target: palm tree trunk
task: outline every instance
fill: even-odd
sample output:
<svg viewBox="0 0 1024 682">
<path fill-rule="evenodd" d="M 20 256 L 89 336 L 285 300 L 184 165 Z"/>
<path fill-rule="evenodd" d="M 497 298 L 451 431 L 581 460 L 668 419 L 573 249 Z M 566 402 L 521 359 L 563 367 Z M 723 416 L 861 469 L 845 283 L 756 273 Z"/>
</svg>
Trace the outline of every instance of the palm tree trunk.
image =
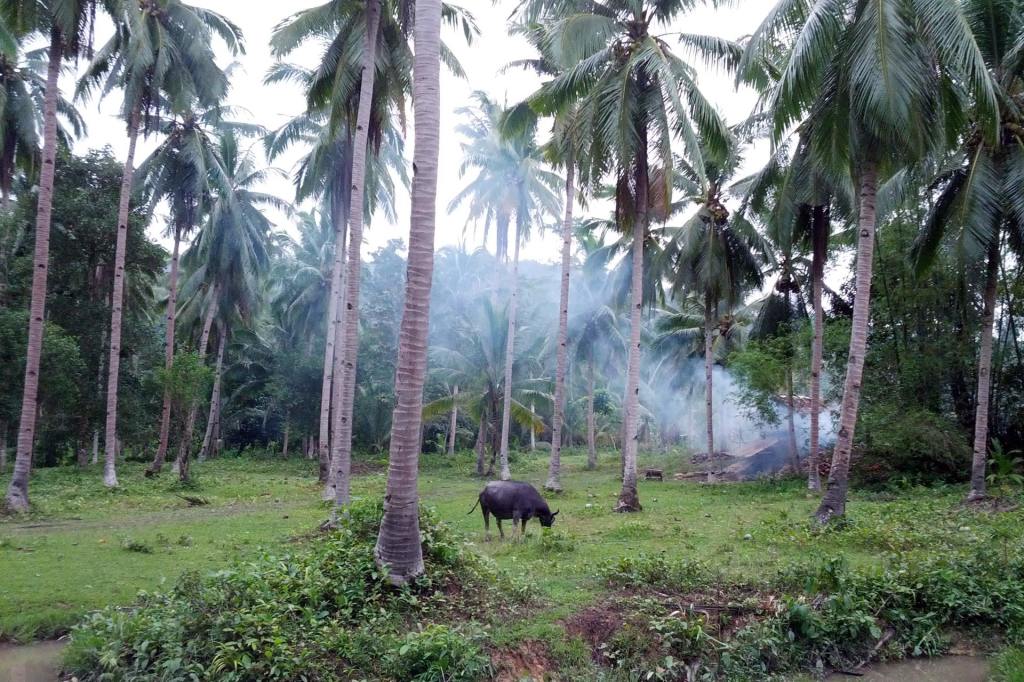
<svg viewBox="0 0 1024 682">
<path fill-rule="evenodd" d="M 856 265 L 856 291 L 843 399 L 840 414 L 840 425 L 834 450 L 826 492 L 815 514 L 819 523 L 827 523 L 832 517 L 844 515 L 848 486 L 848 473 L 859 404 L 870 317 L 870 302 L 875 228 L 876 223 L 877 168 L 872 162 L 863 169 L 860 180 L 859 232 Z"/>
<path fill-rule="evenodd" d="M 787 411 L 787 417 L 788 435 L 791 464 L 795 474 L 799 474 L 800 463 L 794 416 L 795 408 L 793 372 L 790 366 L 786 371 Z"/>
<path fill-rule="evenodd" d="M 483 477 L 486 473 L 485 464 L 487 429 L 487 415 L 485 411 L 481 416 L 477 440 L 475 445 L 476 457 L 476 471 L 478 476 Z"/>
<path fill-rule="evenodd" d="M 57 140 L 57 104 L 59 96 L 58 84 L 62 60 L 63 39 L 60 30 L 55 28 L 51 33 L 46 90 L 44 96 L 44 136 L 35 237 L 31 301 L 22 404 L 14 469 L 6 497 L 7 508 L 17 512 L 27 511 L 29 504 L 28 485 L 35 437 L 39 372 L 45 321 L 50 229 L 51 223 Z"/>
<path fill-rule="evenodd" d="M 415 144 L 411 198 L 411 222 L 405 303 L 400 331 L 395 388 L 396 404 L 393 416 L 388 477 L 380 532 L 374 553 L 378 566 L 388 566 L 389 578 L 394 584 L 404 584 L 424 571 L 418 520 L 418 461 L 423 387 L 427 361 L 430 297 L 433 269 L 440 117 L 440 42 L 441 0 L 416 0 L 414 76 L 413 92 Z"/>
<path fill-rule="evenodd" d="M 226 338 L 222 333 L 215 368 L 215 373 L 204 439 L 198 457 L 198 461 L 205 461 L 212 452 L 215 445 L 214 440 L 218 435 L 221 407 L 221 397 L 223 366 L 223 359 L 225 350 Z"/>
<path fill-rule="evenodd" d="M 125 278 L 126 246 L 134 170 L 134 159 L 140 124 L 140 106 L 136 105 L 130 117 L 128 128 L 128 139 L 129 143 L 120 190 L 118 220 L 116 238 L 108 368 L 105 440 L 104 484 L 108 487 L 116 487 L 118 483 L 116 475 L 116 459 L 114 449 L 108 446 L 117 441 L 117 415 L 119 375 Z"/>
<path fill-rule="evenodd" d="M 520 250 L 520 237 L 518 232 L 515 237 L 513 264 L 511 279 L 511 293 L 508 316 L 508 327 L 506 340 L 504 374 L 502 422 L 501 426 L 499 459 L 500 465 L 500 480 L 511 480 L 511 474 L 509 464 L 509 440 L 511 421 L 511 402 L 516 324 L 518 289 L 518 266 Z"/>
<path fill-rule="evenodd" d="M 321 484 L 326 484 L 330 475 L 330 437 L 331 425 L 330 418 L 333 401 L 336 341 L 339 337 L 338 330 L 340 324 L 343 293 L 343 277 L 345 258 L 347 231 L 347 217 L 349 202 L 345 200 L 350 187 L 349 177 L 352 169 L 342 164 L 339 175 L 344 177 L 344 185 L 335 188 L 332 204 L 332 219 L 335 231 L 335 246 L 331 277 L 331 284 L 327 322 L 320 409 L 318 458 L 319 456 L 319 470 L 318 479 Z"/>
<path fill-rule="evenodd" d="M 989 248 L 985 292 L 978 365 L 978 381 L 973 454 L 970 489 L 967 499 L 973 501 L 982 499 L 987 495 L 985 478 L 988 449 L 988 431 L 989 405 L 991 389 L 991 374 L 994 316 L 998 282 L 998 271 L 1000 256 L 998 236 L 994 236 Z"/>
<path fill-rule="evenodd" d="M 706 389 L 705 394 L 706 411 L 705 409 L 707 448 L 708 456 L 713 459 L 715 451 L 714 446 L 713 370 L 713 334 L 714 326 L 713 303 L 711 293 L 705 292 L 705 328 L 704 332 L 705 348 L 705 375 Z"/>
<path fill-rule="evenodd" d="M 7 432 L 8 426 L 6 421 L 0 420 L 0 475 L 6 473 L 8 456 L 7 451 Z"/>
<path fill-rule="evenodd" d="M 827 256 L 827 245 L 830 223 L 828 206 L 815 206 L 813 210 L 812 225 L 812 284 L 813 332 L 810 386 L 810 427 L 808 463 L 808 490 L 819 492 L 821 488 L 819 469 L 820 416 L 821 408 L 821 373 L 822 367 L 824 315 L 822 301 L 824 267 Z"/>
<path fill-rule="evenodd" d="M 169 371 L 173 365 L 174 355 L 177 291 L 179 271 L 179 263 L 180 245 L 182 234 L 182 225 L 175 225 L 173 247 L 170 268 L 168 297 L 166 315 L 165 348 L 165 368 Z M 169 392 L 165 390 L 162 409 L 158 449 L 153 461 L 145 472 L 148 477 L 159 473 L 165 461 L 169 443 L 171 412 L 171 397 Z"/>
<path fill-rule="evenodd" d="M 350 237 L 346 267 L 345 296 L 342 312 L 342 342 L 340 351 L 344 360 L 342 367 L 340 409 L 334 419 L 335 428 L 331 445 L 332 456 L 331 461 L 336 507 L 346 507 L 350 501 L 350 478 L 352 443 L 352 415 L 354 402 L 358 348 L 358 328 L 362 239 L 366 161 L 375 76 L 375 59 L 381 11 L 380 0 L 368 0 L 366 6 L 367 18 L 359 100 L 352 158 L 352 193 L 350 202 L 349 225 Z"/>
<path fill-rule="evenodd" d="M 560 460 L 565 397 L 565 379 L 567 363 L 568 339 L 568 318 L 571 252 L 574 202 L 574 158 L 570 155 L 567 161 L 566 178 L 566 200 L 562 239 L 561 286 L 560 292 L 559 323 L 557 341 L 556 369 L 552 423 L 551 453 L 548 479 L 544 488 L 554 491 L 561 491 L 560 476 Z"/>
<path fill-rule="evenodd" d="M 630 334 L 628 354 L 624 417 L 622 486 L 615 510 L 621 512 L 633 512 L 642 510 L 637 489 L 639 401 L 643 291 L 644 249 L 647 229 L 648 189 L 647 143 L 646 129 L 642 128 L 642 139 L 638 141 L 638 152 L 636 162 L 636 212 L 633 229 Z"/>
<path fill-rule="evenodd" d="M 191 448 L 191 437 L 196 428 L 196 419 L 199 415 L 199 404 L 194 401 L 188 407 L 188 415 L 185 419 L 185 429 L 178 446 L 178 456 L 174 463 L 181 480 L 188 480 L 188 461 Z M 206 318 L 203 324 L 203 331 L 200 337 L 199 348 L 200 356 L 206 357 L 206 352 L 210 346 L 210 331 L 213 327 L 213 319 L 217 312 L 217 289 L 216 284 L 213 289 L 213 295 L 206 313 Z M 220 345 L 223 346 L 225 337 L 223 329 L 220 333 Z"/>
<path fill-rule="evenodd" d="M 453 456 L 455 452 L 457 425 L 458 409 L 457 400 L 459 392 L 458 385 L 454 385 L 453 397 L 456 402 L 453 402 L 453 408 L 451 413 L 447 447 L 447 452 L 449 456 Z"/>
<path fill-rule="evenodd" d="M 594 470 L 597 466 L 596 435 L 596 423 L 594 407 L 595 396 L 594 365 L 592 360 L 588 364 L 588 384 L 587 407 L 587 439 L 588 449 L 587 470 Z"/>
<path fill-rule="evenodd" d="M 289 439 L 289 430 L 290 424 L 286 413 L 285 421 L 285 425 L 283 437 L 282 454 L 283 459 L 288 459 Z"/>
</svg>

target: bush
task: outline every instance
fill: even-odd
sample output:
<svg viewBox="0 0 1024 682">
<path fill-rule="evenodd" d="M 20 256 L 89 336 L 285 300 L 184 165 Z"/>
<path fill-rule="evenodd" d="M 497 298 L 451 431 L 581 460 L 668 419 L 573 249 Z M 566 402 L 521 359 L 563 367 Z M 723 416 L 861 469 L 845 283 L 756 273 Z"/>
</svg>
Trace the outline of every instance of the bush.
<svg viewBox="0 0 1024 682">
<path fill-rule="evenodd" d="M 110 608 L 90 615 L 74 628 L 66 657 L 67 668 L 82 680 L 117 679 L 317 680 L 342 678 L 475 679 L 484 675 L 486 665 L 477 631 L 438 625 L 441 620 L 458 621 L 463 613 L 494 613 L 500 617 L 522 600 L 526 591 L 471 552 L 427 510 L 420 514 L 426 574 L 406 587 L 394 588 L 374 562 L 373 549 L 383 509 L 380 502 L 355 504 L 340 529 L 302 549 L 282 556 L 268 555 L 204 577 L 187 573 L 168 594 L 140 594 L 137 604 L 128 610 Z M 452 592 L 460 595 L 457 605 L 447 597 Z"/>
<path fill-rule="evenodd" d="M 852 474 L 861 484 L 878 485 L 900 479 L 913 483 L 929 483 L 937 481 L 962 481 L 969 470 L 971 453 L 967 439 L 955 423 L 929 411 L 901 405 L 885 403 L 865 406 L 857 431 L 861 453 L 853 465 Z"/>
<path fill-rule="evenodd" d="M 717 679 L 758 679 L 801 670 L 846 669 L 873 657 L 933 656 L 946 652 L 950 630 L 999 633 L 1018 646 L 1024 639 L 1024 550 L 1001 548 L 979 550 L 975 548 L 926 559 L 897 554 L 886 568 L 854 570 L 838 558 L 788 568 L 761 585 L 726 581 L 693 562 L 667 560 L 664 556 L 628 558 L 603 566 L 602 575 L 615 586 L 650 587 L 655 597 L 631 601 L 625 625 L 601 649 L 608 661 L 616 666 L 650 671 L 650 680 L 668 675 L 680 661 Z M 1006 652 L 996 669 L 1012 669 L 1018 650 Z"/>
</svg>

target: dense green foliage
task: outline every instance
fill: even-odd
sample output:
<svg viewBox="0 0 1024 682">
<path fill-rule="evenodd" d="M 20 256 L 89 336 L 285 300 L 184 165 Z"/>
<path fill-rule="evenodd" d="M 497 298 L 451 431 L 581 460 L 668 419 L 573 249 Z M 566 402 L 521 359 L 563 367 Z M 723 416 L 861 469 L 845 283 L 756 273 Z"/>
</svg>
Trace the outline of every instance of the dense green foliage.
<svg viewBox="0 0 1024 682">
<path fill-rule="evenodd" d="M 431 512 L 421 512 L 421 520 L 427 576 L 404 588 L 393 588 L 373 560 L 372 551 L 383 509 L 377 502 L 354 504 L 338 529 L 299 550 L 267 555 L 202 577 L 191 573 L 182 576 L 173 590 L 165 594 L 142 594 L 131 609 L 113 608 L 90 615 L 72 633 L 73 644 L 66 657 L 68 667 L 83 680 L 145 676 L 168 680 L 204 678 L 231 680 L 374 678 L 432 681 L 481 679 L 489 669 L 489 660 L 482 650 L 477 619 L 498 618 L 526 599 L 526 590 L 466 548 Z"/>
</svg>

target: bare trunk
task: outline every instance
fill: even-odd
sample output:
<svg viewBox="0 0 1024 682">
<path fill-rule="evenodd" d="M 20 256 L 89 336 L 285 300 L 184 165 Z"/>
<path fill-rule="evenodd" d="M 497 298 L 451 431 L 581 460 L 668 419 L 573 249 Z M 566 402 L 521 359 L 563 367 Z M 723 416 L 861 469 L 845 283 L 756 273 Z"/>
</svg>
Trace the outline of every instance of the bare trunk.
<svg viewBox="0 0 1024 682">
<path fill-rule="evenodd" d="M 29 509 L 28 485 L 35 437 L 39 372 L 44 333 L 50 233 L 52 210 L 57 138 L 57 103 L 59 95 L 58 84 L 62 59 L 62 36 L 57 28 L 51 32 L 46 90 L 44 97 L 44 139 L 35 234 L 32 287 L 22 404 L 14 469 L 6 497 L 6 504 L 11 511 L 22 512 Z"/>
<path fill-rule="evenodd" d="M 375 551 L 377 565 L 388 567 L 389 577 L 393 583 L 404 584 L 424 571 L 418 520 L 418 459 L 423 387 L 427 361 L 430 297 L 432 280 L 440 122 L 440 36 L 441 0 L 416 0 L 414 76 L 413 94 L 415 143 L 411 197 L 411 222 L 406 293 L 400 334 L 395 387 L 396 398 L 390 447 L 390 460 L 382 523 Z"/>
<path fill-rule="evenodd" d="M 179 262 L 180 244 L 182 236 L 182 225 L 175 225 L 173 246 L 169 279 L 169 286 L 166 317 L 165 346 L 165 368 L 169 371 L 173 364 L 175 348 L 175 334 L 177 291 L 179 271 Z M 147 476 L 160 473 L 166 458 L 169 442 L 171 414 L 172 406 L 169 392 L 165 391 L 162 409 L 158 449 L 153 461 L 147 469 Z"/>
<path fill-rule="evenodd" d="M 847 495 L 849 466 L 858 411 L 869 324 L 871 284 L 876 216 L 877 168 L 872 164 L 863 170 L 860 180 L 859 230 L 855 280 L 856 292 L 846 375 L 840 421 L 826 492 L 815 516 L 820 523 L 827 523 L 832 517 L 844 515 Z"/>
<path fill-rule="evenodd" d="M 536 432 L 532 422 L 531 424 L 530 429 L 530 451 L 535 453 L 536 449 Z M 531 414 L 531 422 L 536 418 L 535 404 L 531 402 L 530 412 Z"/>
<path fill-rule="evenodd" d="M 706 408 L 705 412 L 706 424 L 706 439 L 708 456 L 713 458 L 715 452 L 714 445 L 713 370 L 714 359 L 713 354 L 713 336 L 714 324 L 713 303 L 711 293 L 705 293 L 705 327 L 704 331 L 705 349 L 705 398 Z"/>
<path fill-rule="evenodd" d="M 787 368 L 786 384 L 787 394 L 787 416 L 788 436 L 790 453 L 791 465 L 795 474 L 799 474 L 800 467 L 798 446 L 796 434 L 794 415 L 795 410 L 794 399 L 793 374 L 792 368 Z"/>
<path fill-rule="evenodd" d="M 333 400 L 335 390 L 334 383 L 338 330 L 341 320 L 341 315 L 343 292 L 343 275 L 345 259 L 347 228 L 347 211 L 350 202 L 343 200 L 349 190 L 350 183 L 351 167 L 342 163 L 340 187 L 335 187 L 335 196 L 332 202 L 332 219 L 335 230 L 335 245 L 332 269 L 321 394 L 318 455 L 319 459 L 319 483 L 327 484 L 330 475 L 331 407 L 336 404 Z"/>
<path fill-rule="evenodd" d="M 450 418 L 450 426 L 448 436 L 447 451 L 449 456 L 454 455 L 455 451 L 457 427 L 458 407 L 457 402 L 459 390 L 456 384 L 453 391 L 453 407 Z"/>
<path fill-rule="evenodd" d="M 192 438 L 198 413 L 199 406 L 196 402 L 192 402 L 189 407 L 183 439 L 179 446 L 179 450 L 175 468 L 180 471 L 180 464 L 190 456 L 190 450 L 192 446 Z M 217 307 L 218 286 L 214 285 L 209 306 L 204 321 L 199 346 L 200 356 L 204 358 L 207 354 L 210 334 Z"/>
<path fill-rule="evenodd" d="M 475 445 L 476 457 L 476 471 L 478 476 L 482 477 L 486 474 L 485 463 L 486 450 L 487 428 L 487 417 L 485 412 L 480 421 L 477 441 Z"/>
<path fill-rule="evenodd" d="M 190 454 L 197 407 L 194 403 L 191 407 L 179 447 L 176 466 L 181 481 L 189 481 L 189 472 Z M 214 398 L 219 396 L 221 373 L 227 337 L 227 331 L 224 325 L 220 325 L 220 341 L 216 365 L 216 373 L 214 389 L 211 393 L 211 404 L 215 403 Z M 202 354 L 205 355 L 209 331 L 208 326 L 203 333 L 205 338 L 201 344 L 202 348 Z M 208 313 L 208 320 L 212 319 L 212 313 Z M 211 309 L 215 307 L 211 304 Z"/>
<path fill-rule="evenodd" d="M 515 239 L 513 265 L 511 277 L 511 294 L 508 313 L 508 324 L 505 353 L 502 420 L 501 425 L 499 459 L 501 480 L 511 480 L 511 474 L 509 464 L 509 435 L 511 423 L 511 402 L 516 324 L 518 289 L 518 265 L 520 249 L 520 236 L 516 234 Z"/>
<path fill-rule="evenodd" d="M 342 367 L 340 409 L 334 420 L 331 464 L 333 475 L 336 508 L 346 507 L 350 501 L 350 478 L 352 443 L 352 423 L 358 351 L 358 329 L 361 259 L 366 161 L 375 76 L 375 60 L 381 8 L 379 0 L 368 0 L 366 7 L 367 21 L 360 90 L 352 159 L 352 189 L 349 222 L 350 237 L 346 267 L 345 295 L 341 330 L 343 341 L 340 350 L 344 359 Z"/>
<path fill-rule="evenodd" d="M 283 460 L 288 458 L 289 440 L 289 429 L 290 425 L 286 414 L 285 423 L 285 427 L 283 436 L 282 455 Z"/>
<path fill-rule="evenodd" d="M 226 336 L 222 331 L 215 369 L 214 383 L 212 389 L 206 429 L 202 446 L 198 456 L 198 461 L 204 461 L 216 450 L 216 441 L 219 437 L 219 428 L 221 412 L 221 398 L 223 367 L 223 360 L 226 348 Z"/>
<path fill-rule="evenodd" d="M 545 485 L 546 489 L 556 491 L 561 490 L 560 475 L 560 458 L 562 443 L 562 433 L 564 418 L 565 390 L 565 380 L 568 350 L 568 318 L 571 252 L 574 202 L 574 181 L 575 161 L 571 154 L 567 160 L 566 177 L 566 200 L 562 239 L 561 264 L 561 281 L 559 311 L 559 322 L 557 340 L 556 369 L 552 423 L 551 452 L 548 479 Z"/>
<path fill-rule="evenodd" d="M 592 360 L 588 364 L 588 384 L 587 407 L 587 438 L 588 450 L 587 469 L 591 470 L 596 469 L 597 465 L 596 436 L 596 423 L 594 407 L 595 395 L 594 366 Z"/>
<path fill-rule="evenodd" d="M 0 420 L 0 475 L 6 474 L 8 456 L 7 451 L 7 432 L 8 426 L 6 421 Z"/>
<path fill-rule="evenodd" d="M 989 249 L 984 297 L 984 309 L 982 323 L 978 365 L 978 379 L 973 453 L 970 490 L 968 496 L 969 501 L 983 499 L 987 494 L 985 477 L 988 451 L 988 429 L 994 318 L 998 279 L 998 270 L 1000 254 L 998 236 L 994 234 Z"/>
<path fill-rule="evenodd" d="M 115 488 L 118 484 L 116 473 L 116 451 L 109 445 L 117 441 L 117 413 L 119 385 L 119 375 L 125 281 L 127 233 L 134 172 L 134 159 L 140 122 L 140 109 L 137 104 L 128 123 L 128 139 L 129 143 L 120 190 L 116 238 L 108 368 L 105 441 L 104 485 Z"/>
<path fill-rule="evenodd" d="M 808 462 L 808 490 L 819 492 L 821 488 L 819 469 L 819 459 L 821 396 L 821 375 L 822 367 L 824 315 L 822 301 L 823 279 L 830 225 L 828 206 L 813 207 L 812 231 L 812 302 L 814 319 L 810 387 L 810 436 Z"/>
<path fill-rule="evenodd" d="M 639 387 L 641 352 L 644 250 L 647 227 L 648 189 L 647 143 L 646 130 L 642 128 L 643 138 L 639 142 L 636 163 L 636 212 L 633 229 L 630 334 L 627 369 L 624 415 L 622 486 L 615 510 L 621 512 L 633 512 L 642 510 L 637 489 L 639 403 Z"/>
</svg>

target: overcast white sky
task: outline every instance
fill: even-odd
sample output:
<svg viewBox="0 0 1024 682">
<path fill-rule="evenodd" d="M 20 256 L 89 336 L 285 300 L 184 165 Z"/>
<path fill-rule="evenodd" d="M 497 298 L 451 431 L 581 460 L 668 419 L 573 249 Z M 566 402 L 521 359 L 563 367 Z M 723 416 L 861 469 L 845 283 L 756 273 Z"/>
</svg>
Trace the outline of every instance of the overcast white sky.
<svg viewBox="0 0 1024 682">
<path fill-rule="evenodd" d="M 466 46 L 460 35 L 452 33 L 445 38 L 459 57 L 469 77 L 463 81 L 442 71 L 442 133 L 438 197 L 437 246 L 479 242 L 480 235 L 465 231 L 465 215 L 447 215 L 446 205 L 463 185 L 458 175 L 460 152 L 458 137 L 452 132 L 458 120 L 455 110 L 465 105 L 472 90 L 483 90 L 499 101 L 516 102 L 534 91 L 540 82 L 534 75 L 515 71 L 501 74 L 502 67 L 512 60 L 533 55 L 525 41 L 509 35 L 505 22 L 514 3 L 506 0 L 493 4 L 488 0 L 460 0 L 476 17 L 482 33 L 472 46 Z M 264 86 L 263 77 L 273 62 L 268 45 L 273 27 L 289 14 L 320 3 L 309 0 L 270 1 L 266 0 L 192 0 L 196 4 L 221 12 L 238 24 L 245 33 L 247 54 L 239 59 L 241 67 L 235 74 L 228 103 L 249 110 L 255 121 L 273 129 L 303 110 L 304 100 L 298 88 L 291 86 Z M 672 29 L 736 39 L 752 32 L 773 4 L 772 0 L 746 0 L 737 7 L 701 8 L 685 16 Z M 92 102 L 82 106 L 90 133 L 75 146 L 78 152 L 109 145 L 121 159 L 127 147 L 124 125 L 117 117 L 118 104 L 115 95 L 102 103 Z M 731 78 L 713 69 L 701 68 L 700 85 L 730 123 L 748 114 L 755 100 L 750 92 L 735 92 Z M 399 218 L 394 225 L 377 215 L 367 232 L 364 254 L 394 238 L 407 239 L 409 199 L 403 192 L 398 201 Z M 546 262 L 556 261 L 559 243 L 554 236 L 536 237 L 524 249 L 524 257 Z M 289 177 L 272 180 L 265 189 L 288 199 L 294 196 Z M 102 22 L 97 30 L 97 45 L 108 39 L 110 27 Z M 140 160 L 157 144 L 154 138 L 140 144 Z M 296 156 L 275 163 L 289 176 Z M 65 93 L 70 94 L 75 86 L 70 76 L 61 84 Z M 165 227 L 159 223 L 150 227 L 152 237 L 157 237 Z M 280 228 L 288 229 L 284 216 L 277 216 Z M 411 134 L 406 153 L 412 154 Z M 315 52 L 297 56 L 314 58 Z"/>
</svg>

